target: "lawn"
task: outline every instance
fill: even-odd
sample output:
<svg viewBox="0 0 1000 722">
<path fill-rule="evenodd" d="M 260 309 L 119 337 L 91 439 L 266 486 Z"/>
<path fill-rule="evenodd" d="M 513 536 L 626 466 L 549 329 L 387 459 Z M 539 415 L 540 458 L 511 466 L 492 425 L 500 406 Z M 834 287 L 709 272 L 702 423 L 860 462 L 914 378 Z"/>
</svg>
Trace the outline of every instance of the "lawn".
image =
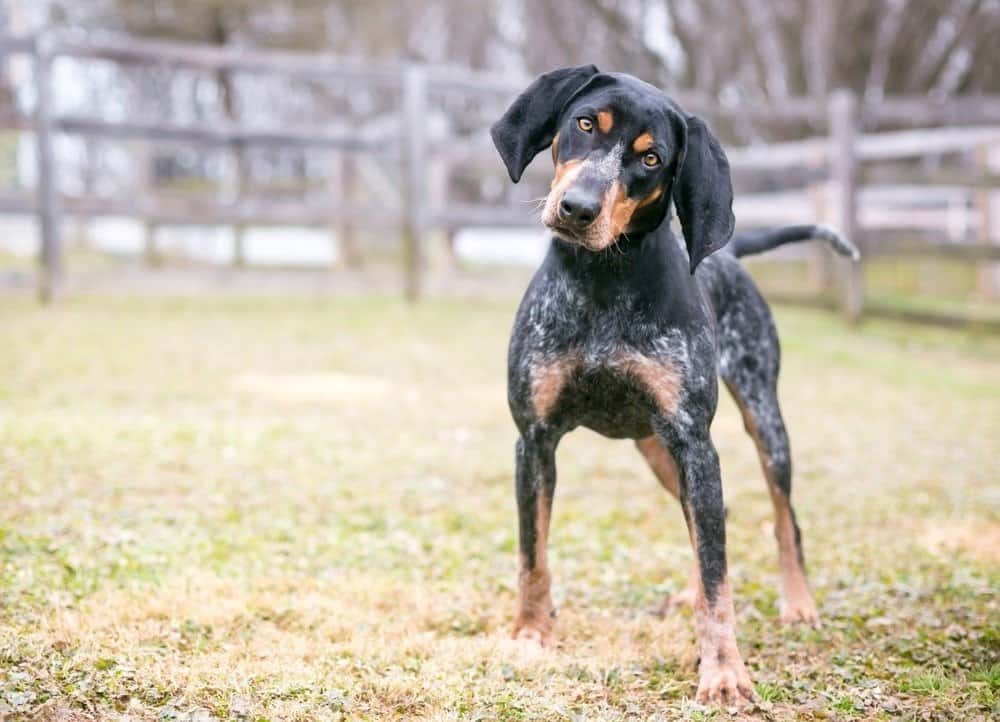
<svg viewBox="0 0 1000 722">
<path fill-rule="evenodd" d="M 540 654 L 507 639 L 515 598 L 514 430 L 506 411 L 504 356 L 513 303 L 437 300 L 414 307 L 379 298 L 77 299 L 48 310 L 8 296 L 0 306 L 0 719 L 269 720 L 312 719 L 729 719 L 727 711 L 695 706 L 696 673 L 690 612 L 653 613 L 665 595 L 682 587 L 692 558 L 682 517 L 631 446 L 578 430 L 561 445 L 551 547 L 559 646 Z M 796 463 L 794 487 L 810 573 L 825 626 L 818 630 L 782 627 L 776 620 L 777 561 L 764 482 L 734 406 L 724 398 L 714 427 L 729 508 L 729 554 L 741 648 L 762 700 L 756 714 L 765 719 L 986 719 L 1000 712 L 1000 338 L 877 323 L 852 330 L 830 315 L 782 309 L 777 315 L 784 342 L 783 400 Z"/>
</svg>

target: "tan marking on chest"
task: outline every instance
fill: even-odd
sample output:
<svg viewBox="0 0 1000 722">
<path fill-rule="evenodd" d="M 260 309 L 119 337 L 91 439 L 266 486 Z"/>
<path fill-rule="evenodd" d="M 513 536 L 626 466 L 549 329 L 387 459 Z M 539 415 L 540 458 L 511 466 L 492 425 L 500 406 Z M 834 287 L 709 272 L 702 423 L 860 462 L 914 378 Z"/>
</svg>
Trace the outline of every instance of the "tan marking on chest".
<svg viewBox="0 0 1000 722">
<path fill-rule="evenodd" d="M 654 137 L 648 132 L 644 132 L 635 139 L 632 146 L 634 151 L 638 153 L 642 153 L 650 149 L 654 144 Z"/>
<path fill-rule="evenodd" d="M 635 352 L 628 352 L 620 355 L 614 359 L 613 364 L 641 384 L 651 396 L 661 412 L 670 415 L 676 413 L 680 401 L 681 389 L 681 377 L 676 367 L 668 361 L 653 359 Z"/>
<path fill-rule="evenodd" d="M 597 117 L 598 123 L 598 127 L 601 133 L 607 134 L 613 128 L 613 117 L 611 112 L 607 110 L 598 112 Z"/>
<path fill-rule="evenodd" d="M 531 375 L 531 393 L 533 406 L 538 417 L 543 419 L 548 417 L 555 407 L 564 388 L 572 374 L 579 366 L 579 359 L 575 356 L 566 356 L 547 361 L 532 368 Z"/>
</svg>

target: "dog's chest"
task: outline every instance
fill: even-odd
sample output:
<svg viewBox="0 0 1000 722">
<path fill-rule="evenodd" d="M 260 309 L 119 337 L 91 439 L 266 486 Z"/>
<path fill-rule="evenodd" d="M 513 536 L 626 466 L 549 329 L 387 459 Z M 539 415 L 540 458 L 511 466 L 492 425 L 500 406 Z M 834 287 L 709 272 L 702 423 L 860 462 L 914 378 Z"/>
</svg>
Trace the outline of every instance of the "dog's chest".
<svg viewBox="0 0 1000 722">
<path fill-rule="evenodd" d="M 658 415 L 673 416 L 681 402 L 687 365 L 686 348 L 679 334 L 654 334 L 642 344 L 632 343 L 624 336 L 606 327 L 585 336 L 578 343 L 536 355 L 530 362 L 531 395 L 536 417 L 573 426 L 582 425 L 611 437 L 634 437 L 648 435 L 652 418 Z"/>
</svg>

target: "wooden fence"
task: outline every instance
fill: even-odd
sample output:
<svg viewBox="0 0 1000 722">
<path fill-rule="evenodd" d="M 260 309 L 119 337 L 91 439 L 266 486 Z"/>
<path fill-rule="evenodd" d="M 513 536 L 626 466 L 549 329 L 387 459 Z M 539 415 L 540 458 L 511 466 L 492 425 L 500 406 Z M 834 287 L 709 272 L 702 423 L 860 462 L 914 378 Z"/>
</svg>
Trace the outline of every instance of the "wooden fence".
<svg viewBox="0 0 1000 722">
<path fill-rule="evenodd" d="M 38 296 L 46 303 L 58 295 L 63 278 L 62 216 L 131 215 L 152 224 L 232 225 L 277 224 L 346 227 L 372 223 L 399 227 L 402 239 L 405 296 L 414 300 L 421 294 L 422 255 L 428 230 L 486 226 L 530 226 L 536 223 L 522 203 L 495 205 L 451 201 L 441 189 L 450 167 L 495 174 L 500 167 L 484 129 L 459 142 L 434 142 L 426 128 L 433 94 L 455 93 L 502 108 L 526 83 L 525 79 L 428 66 L 361 64 L 330 56 L 111 38 L 101 40 L 48 34 L 32 37 L 0 38 L 0 57 L 17 53 L 31 58 L 36 101 L 32 113 L 0 115 L 0 128 L 34 131 L 36 142 L 37 183 L 34 195 L 0 195 L 0 213 L 36 213 L 41 236 Z M 793 169 L 810 173 L 812 189 L 801 194 L 811 211 L 808 217 L 785 218 L 778 203 L 771 209 L 762 195 L 759 209 L 738 214 L 738 220 L 756 225 L 823 218 L 837 225 L 858 242 L 864 253 L 937 254 L 970 262 L 1000 262 L 1000 247 L 991 242 L 990 189 L 998 188 L 997 177 L 985 163 L 977 172 L 917 173 L 881 168 L 878 163 L 969 153 L 985 158 L 989 148 L 1000 146 L 1000 97 L 981 97 L 935 102 L 926 98 L 892 98 L 864 108 L 850 91 L 838 91 L 826 102 L 793 98 L 779 107 L 745 104 L 729 108 L 694 94 L 678 94 L 681 105 L 712 118 L 738 117 L 767 122 L 799 122 L 826 129 L 828 135 L 807 140 L 730 149 L 729 157 L 735 173 L 773 173 Z M 56 134 L 115 139 L 142 139 L 238 149 L 255 147 L 331 149 L 348 155 L 383 155 L 400 164 L 400 210 L 367 207 L 337 193 L 316 202 L 270 202 L 173 199 L 140 192 L 125 198 L 69 197 L 59 193 L 53 139 Z M 321 127 L 250 128 L 232 122 L 196 125 L 83 117 L 58 113 L 53 105 L 52 63 L 62 57 L 213 72 L 269 73 L 300 79 L 344 82 L 387 89 L 398 96 L 398 121 L 388 133 L 337 132 Z M 875 213 L 867 221 L 858 201 L 867 183 L 912 188 L 946 184 L 976 193 L 976 243 L 893 241 L 891 231 L 913 227 L 912 220 Z M 852 320 L 866 311 L 862 266 L 843 266 L 842 307 Z M 900 126 L 949 124 L 953 127 L 898 130 Z M 861 133 L 861 126 L 898 128 L 890 132 Z"/>
</svg>

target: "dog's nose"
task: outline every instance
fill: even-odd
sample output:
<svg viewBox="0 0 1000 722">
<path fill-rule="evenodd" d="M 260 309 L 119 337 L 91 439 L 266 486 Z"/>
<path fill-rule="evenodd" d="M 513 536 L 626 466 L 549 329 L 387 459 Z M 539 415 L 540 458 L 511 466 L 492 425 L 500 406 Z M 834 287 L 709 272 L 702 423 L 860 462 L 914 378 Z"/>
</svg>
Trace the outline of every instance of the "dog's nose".
<svg viewBox="0 0 1000 722">
<path fill-rule="evenodd" d="M 579 228 L 586 228 L 595 220 L 600 211 L 600 201 L 599 197 L 571 188 L 565 192 L 560 204 L 559 211 L 560 220 Z"/>
</svg>

